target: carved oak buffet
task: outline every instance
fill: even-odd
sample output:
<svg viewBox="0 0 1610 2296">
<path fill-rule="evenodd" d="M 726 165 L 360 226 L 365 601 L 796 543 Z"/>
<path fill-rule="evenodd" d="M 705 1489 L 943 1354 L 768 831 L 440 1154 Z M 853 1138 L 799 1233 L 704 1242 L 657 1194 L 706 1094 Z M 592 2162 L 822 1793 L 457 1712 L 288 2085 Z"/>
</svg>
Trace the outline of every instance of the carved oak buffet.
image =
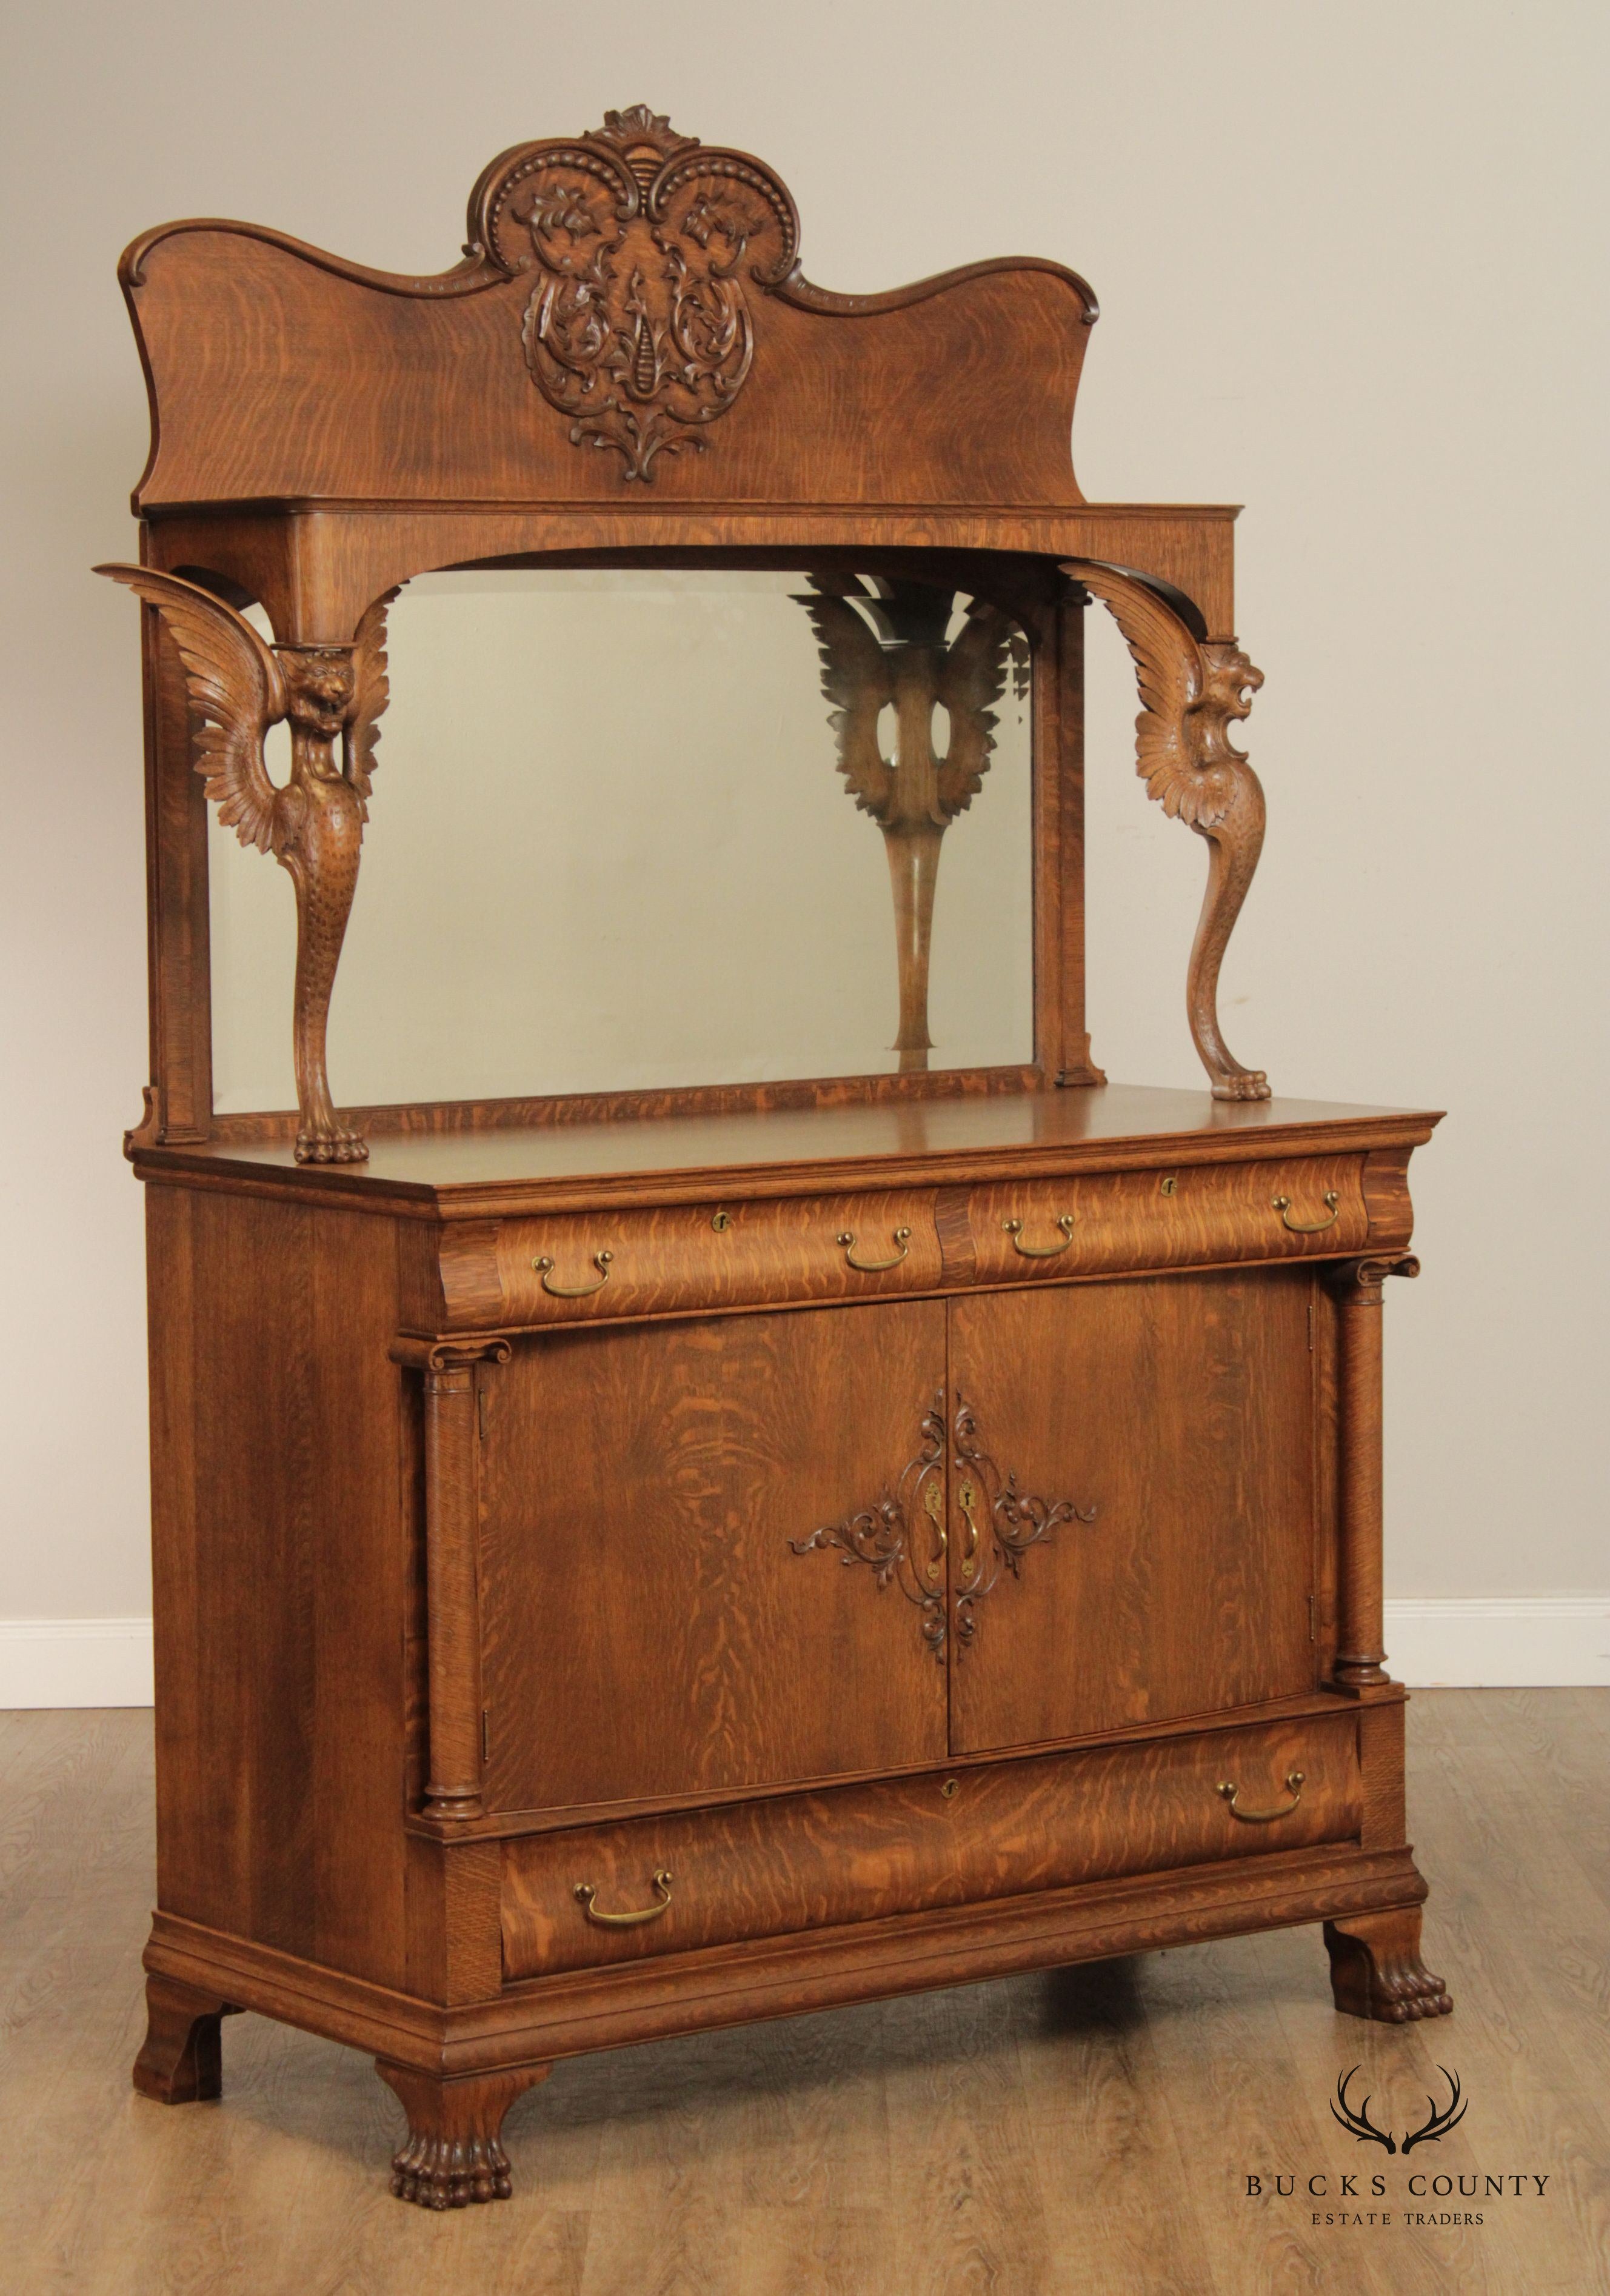
<svg viewBox="0 0 1610 2296">
<path fill-rule="evenodd" d="M 506 152 L 475 187 L 464 262 L 437 279 L 382 275 L 254 226 L 190 221 L 148 233 L 122 261 L 154 418 L 137 566 L 105 568 L 144 602 L 153 1081 L 129 1148 L 149 1208 L 160 1866 L 137 2087 L 170 2103 L 219 2093 L 221 2016 L 249 2007 L 373 2052 L 409 2120 L 393 2189 L 439 2208 L 508 2194 L 504 2112 L 559 2057 L 653 2036 L 1274 1925 L 1323 1922 L 1338 2006 L 1393 2021 L 1449 2008 L 1417 1954 L 1424 1885 L 1404 1840 L 1402 1712 L 1381 1650 L 1380 1310 L 1385 1277 L 1414 1274 L 1406 1167 L 1433 1115 L 1283 1102 L 1228 1053 L 1215 1017 L 1218 968 L 1262 840 L 1262 793 L 1228 733 L 1262 680 L 1231 636 L 1231 511 L 1086 504 L 1068 463 L 1069 421 L 1095 300 L 1074 274 L 1041 261 L 984 263 L 891 295 L 839 297 L 804 280 L 789 194 L 762 163 L 679 136 L 640 106 L 590 135 Z M 325 1026 L 372 797 L 390 600 L 431 569 L 800 566 L 846 793 L 884 837 L 897 932 L 898 1068 L 850 1078 L 333 1109 Z M 1096 600 L 1115 615 L 1140 671 L 1139 772 L 1208 845 L 1209 882 L 1187 994 L 1206 1093 L 1109 1086 L 1091 1062 L 1083 1008 L 1082 613 Z M 1032 1059 L 933 1068 L 927 973 L 941 839 L 982 787 L 1007 677 L 1032 678 Z M 291 875 L 297 918 L 294 1115 L 214 1107 L 206 801 Z M 291 721 L 290 779 L 270 780 L 264 732 Z"/>
</svg>

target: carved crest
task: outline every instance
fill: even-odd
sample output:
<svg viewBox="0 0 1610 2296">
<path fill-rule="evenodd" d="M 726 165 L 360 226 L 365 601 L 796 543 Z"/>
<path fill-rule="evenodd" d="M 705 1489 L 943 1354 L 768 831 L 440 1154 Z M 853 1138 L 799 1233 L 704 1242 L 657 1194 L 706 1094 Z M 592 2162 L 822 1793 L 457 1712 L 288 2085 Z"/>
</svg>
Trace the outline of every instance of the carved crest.
<svg viewBox="0 0 1610 2296">
<path fill-rule="evenodd" d="M 755 350 L 751 297 L 778 285 L 793 269 L 798 246 L 798 217 L 784 186 L 755 160 L 672 133 L 666 119 L 641 105 L 606 115 L 603 128 L 575 139 L 523 146 L 483 186 L 485 250 L 509 271 L 536 274 L 522 326 L 527 368 L 545 399 L 571 420 L 570 440 L 620 453 L 625 479 L 652 481 L 656 457 L 705 446 L 704 428 L 730 408 L 748 377 Z"/>
</svg>

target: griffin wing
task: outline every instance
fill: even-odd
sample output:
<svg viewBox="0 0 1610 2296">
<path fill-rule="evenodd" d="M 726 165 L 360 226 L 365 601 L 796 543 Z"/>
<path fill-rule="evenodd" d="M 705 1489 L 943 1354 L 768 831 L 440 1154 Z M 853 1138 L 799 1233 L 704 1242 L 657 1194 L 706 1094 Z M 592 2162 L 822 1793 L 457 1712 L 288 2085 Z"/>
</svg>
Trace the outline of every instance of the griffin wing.
<svg viewBox="0 0 1610 2296">
<path fill-rule="evenodd" d="M 205 777 L 206 795 L 218 805 L 220 822 L 235 829 L 240 841 L 266 852 L 275 849 L 275 789 L 265 764 L 263 743 L 267 728 L 287 713 L 283 681 L 272 651 L 237 611 L 196 585 L 173 575 L 136 565 L 112 563 L 94 570 L 127 586 L 160 611 L 183 664 L 191 708 L 201 723 L 195 738 L 195 769 Z"/>
<path fill-rule="evenodd" d="M 893 683 L 880 644 L 854 608 L 842 596 L 818 594 L 801 598 L 818 641 L 823 695 L 836 706 L 830 718 L 839 746 L 840 769 L 858 808 L 881 820 L 888 811 L 893 794 L 893 775 L 877 744 L 877 722 L 880 709 L 893 700 Z"/>
<path fill-rule="evenodd" d="M 936 698 L 949 713 L 949 754 L 938 767 L 937 791 L 940 812 L 946 822 L 967 808 L 990 766 L 997 719 L 992 705 L 1000 700 L 1005 689 L 1013 627 L 1006 615 L 994 606 L 976 600 L 968 606 L 966 622 L 943 659 L 936 684 Z"/>
<path fill-rule="evenodd" d="M 400 590 L 400 584 L 387 591 L 369 606 L 359 623 L 354 643 L 355 706 L 349 731 L 347 778 L 365 803 L 364 819 L 377 760 L 375 753 L 380 737 L 378 723 L 389 702 L 388 660 L 386 647 L 388 610 Z"/>
<path fill-rule="evenodd" d="M 1073 570 L 1080 583 L 1105 603 L 1117 622 L 1137 667 L 1143 710 L 1137 720 L 1138 771 L 1146 783 L 1149 796 L 1162 803 L 1166 813 L 1194 823 L 1204 809 L 1212 814 L 1216 792 L 1205 786 L 1212 777 L 1203 773 L 1187 719 L 1205 692 L 1201 652 L 1195 636 L 1171 609 L 1146 586 L 1103 568 L 1080 562 Z"/>
</svg>

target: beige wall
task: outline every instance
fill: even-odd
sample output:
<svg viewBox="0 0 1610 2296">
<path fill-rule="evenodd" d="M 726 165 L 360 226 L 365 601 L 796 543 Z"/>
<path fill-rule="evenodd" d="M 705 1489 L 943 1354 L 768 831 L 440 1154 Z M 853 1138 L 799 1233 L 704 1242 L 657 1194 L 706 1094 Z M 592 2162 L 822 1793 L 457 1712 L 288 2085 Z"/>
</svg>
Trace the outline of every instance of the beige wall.
<svg viewBox="0 0 1610 2296">
<path fill-rule="evenodd" d="M 648 97 L 683 128 L 765 153 L 797 193 L 810 275 L 835 289 L 870 289 L 1006 250 L 1058 255 L 1087 273 L 1103 300 L 1077 428 L 1079 472 L 1092 498 L 1241 500 L 1241 631 L 1269 678 L 1249 728 L 1273 823 L 1262 872 L 1228 969 L 1227 1021 L 1235 1048 L 1293 1093 L 1447 1106 L 1450 1117 L 1417 1175 L 1426 1277 L 1391 1300 L 1390 1587 L 1407 1595 L 1594 1589 L 1610 1583 L 1602 1523 L 1605 871 L 1604 189 L 1597 160 L 1606 18 L 1597 5 L 1172 0 L 1152 7 L 891 0 L 773 10 L 482 0 L 473 8 L 298 0 L 269 9 L 62 0 L 12 25 L 7 226 L 6 834 L 7 1035 L 4 1616 L 133 1615 L 147 1606 L 139 1201 L 116 1150 L 145 1070 L 137 678 L 131 607 L 86 569 L 133 548 L 124 502 L 145 453 L 144 393 L 112 265 L 137 227 L 197 211 L 257 218 L 371 263 L 418 272 L 454 259 L 465 193 L 486 158 L 520 137 L 593 125 L 605 107 Z M 1098 649 L 1093 708 L 1093 1005 L 1098 1054 L 1124 1078 L 1195 1082 L 1179 1011 L 1201 850 L 1146 805 L 1129 767 L 1123 669 L 1111 639 Z"/>
</svg>

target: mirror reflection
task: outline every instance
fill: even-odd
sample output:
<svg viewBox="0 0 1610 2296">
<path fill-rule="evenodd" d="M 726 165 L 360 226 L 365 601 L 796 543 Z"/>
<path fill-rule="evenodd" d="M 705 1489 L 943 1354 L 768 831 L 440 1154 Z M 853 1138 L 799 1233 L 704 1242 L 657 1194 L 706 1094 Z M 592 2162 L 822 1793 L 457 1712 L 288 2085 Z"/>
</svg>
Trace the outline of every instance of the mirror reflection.
<svg viewBox="0 0 1610 2296">
<path fill-rule="evenodd" d="M 345 1105 L 596 1092 L 1027 1062 L 1032 1053 L 1029 671 L 1024 637 L 998 608 L 929 583 L 841 572 L 605 569 L 447 572 L 407 584 L 390 611 L 390 689 L 358 887 L 331 1014 L 331 1074 Z M 294 1106 L 289 1050 L 295 936 L 292 888 L 209 820 L 215 1104 L 222 1112 Z"/>
</svg>

